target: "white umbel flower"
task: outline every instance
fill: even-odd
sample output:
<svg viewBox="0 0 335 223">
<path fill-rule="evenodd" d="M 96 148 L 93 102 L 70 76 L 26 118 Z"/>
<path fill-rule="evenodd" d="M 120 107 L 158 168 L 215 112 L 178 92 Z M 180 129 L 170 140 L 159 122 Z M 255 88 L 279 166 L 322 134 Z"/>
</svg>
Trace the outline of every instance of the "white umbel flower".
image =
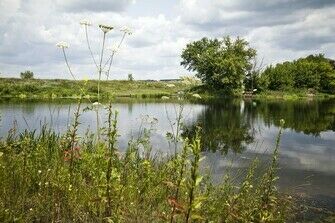
<svg viewBox="0 0 335 223">
<path fill-rule="evenodd" d="M 87 26 L 91 26 L 92 24 L 89 20 L 85 19 L 84 19 L 80 21 L 80 25 Z"/>
<path fill-rule="evenodd" d="M 99 27 L 104 33 L 106 33 L 112 30 L 114 27 L 106 25 L 104 25 L 100 24 Z"/>
<path fill-rule="evenodd" d="M 102 104 L 98 102 L 94 102 L 92 105 L 93 109 L 97 109 L 102 106 Z"/>
<path fill-rule="evenodd" d="M 58 47 L 64 49 L 64 48 L 68 48 L 69 46 L 69 44 L 63 41 L 59 42 L 55 45 Z"/>
<path fill-rule="evenodd" d="M 118 51 L 119 47 L 117 45 L 113 45 L 113 46 L 107 48 L 108 51 L 109 49 L 112 53 L 116 53 Z"/>
<path fill-rule="evenodd" d="M 130 29 L 127 27 L 125 26 L 121 28 L 120 31 L 125 33 L 126 34 L 131 35 L 132 33 Z"/>
</svg>

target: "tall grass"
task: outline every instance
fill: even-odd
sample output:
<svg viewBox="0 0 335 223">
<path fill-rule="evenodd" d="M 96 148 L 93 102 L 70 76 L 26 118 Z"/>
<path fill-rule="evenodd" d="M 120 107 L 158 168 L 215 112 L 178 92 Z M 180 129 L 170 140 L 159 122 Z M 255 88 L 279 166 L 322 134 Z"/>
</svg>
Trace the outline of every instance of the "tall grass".
<svg viewBox="0 0 335 223">
<path fill-rule="evenodd" d="M 113 111 L 111 104 L 107 108 L 109 115 L 105 125 L 101 127 L 102 136 L 98 139 L 87 134 L 81 138 L 76 132 L 79 125 L 80 107 L 79 103 L 72 127 L 63 135 L 59 135 L 44 126 L 38 135 L 33 131 L 26 131 L 19 134 L 13 129 L 9 132 L 7 137 L 0 141 L 0 222 L 67 222 L 284 222 L 288 216 L 290 209 L 290 202 L 285 196 L 278 193 L 275 184 L 277 179 L 276 174 L 280 135 L 279 133 L 272 161 L 261 176 L 255 174 L 256 160 L 250 167 L 247 175 L 240 185 L 234 184 L 230 176 L 226 174 L 220 184 L 214 184 L 209 175 L 201 173 L 201 162 L 204 157 L 200 151 L 201 138 L 198 133 L 192 138 L 184 139 L 182 149 L 179 153 L 168 156 L 153 155 L 150 150 L 150 130 L 145 131 L 139 139 L 131 140 L 126 151 L 121 153 L 117 146 L 117 112 Z"/>
</svg>

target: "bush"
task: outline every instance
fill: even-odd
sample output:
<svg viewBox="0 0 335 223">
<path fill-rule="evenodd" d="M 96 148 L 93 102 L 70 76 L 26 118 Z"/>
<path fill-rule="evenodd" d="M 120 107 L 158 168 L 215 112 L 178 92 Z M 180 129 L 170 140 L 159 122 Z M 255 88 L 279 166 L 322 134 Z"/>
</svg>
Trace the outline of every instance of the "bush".
<svg viewBox="0 0 335 223">
<path fill-rule="evenodd" d="M 29 70 L 22 72 L 20 73 L 20 77 L 23 79 L 33 79 L 34 77 L 34 73 L 31 71 L 27 71 Z"/>
</svg>

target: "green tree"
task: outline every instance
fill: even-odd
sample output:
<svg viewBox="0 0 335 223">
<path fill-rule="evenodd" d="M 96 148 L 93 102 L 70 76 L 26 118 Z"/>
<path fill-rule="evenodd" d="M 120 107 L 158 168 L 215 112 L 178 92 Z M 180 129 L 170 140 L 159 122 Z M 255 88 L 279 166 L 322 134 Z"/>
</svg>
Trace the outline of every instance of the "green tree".
<svg viewBox="0 0 335 223">
<path fill-rule="evenodd" d="M 217 89 L 222 89 L 228 92 L 235 90 L 241 90 L 247 73 L 252 67 L 251 61 L 256 55 L 256 49 L 250 48 L 247 41 L 241 38 L 238 38 L 234 40 L 228 36 L 221 39 L 210 39 L 205 37 L 200 40 L 188 44 L 181 54 L 182 60 L 181 64 L 190 71 L 197 71 L 196 76 L 201 79 L 203 83 Z"/>
<path fill-rule="evenodd" d="M 29 70 L 22 72 L 20 73 L 20 77 L 23 79 L 33 79 L 34 77 L 34 73 L 31 71 L 27 71 Z"/>
<path fill-rule="evenodd" d="M 322 92 L 335 93 L 335 68 L 334 61 L 326 58 L 321 54 L 317 55 L 311 55 L 305 58 L 300 58 L 296 60 L 277 64 L 274 66 L 271 65 L 265 69 L 258 81 L 258 84 L 262 90 L 278 90 L 305 89 L 312 88 Z"/>
<path fill-rule="evenodd" d="M 134 79 L 132 74 L 130 72 L 128 75 L 128 81 L 133 81 Z"/>
</svg>

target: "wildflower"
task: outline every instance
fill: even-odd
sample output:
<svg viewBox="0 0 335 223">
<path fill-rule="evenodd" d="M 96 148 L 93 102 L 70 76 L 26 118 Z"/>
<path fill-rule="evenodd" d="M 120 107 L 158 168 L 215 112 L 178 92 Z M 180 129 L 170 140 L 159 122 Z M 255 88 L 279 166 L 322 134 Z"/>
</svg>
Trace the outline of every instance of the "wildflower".
<svg viewBox="0 0 335 223">
<path fill-rule="evenodd" d="M 170 88 L 172 88 L 176 86 L 173 84 L 167 84 L 166 86 Z"/>
<path fill-rule="evenodd" d="M 169 205 L 172 207 L 174 207 L 177 212 L 184 212 L 184 207 L 179 203 L 175 197 L 169 197 L 167 200 Z"/>
<path fill-rule="evenodd" d="M 81 158 L 80 153 L 80 148 L 81 147 L 77 146 L 75 147 L 74 148 L 74 152 L 73 150 L 74 156 L 75 158 L 80 159 Z"/>
<path fill-rule="evenodd" d="M 111 46 L 113 47 L 108 47 L 107 50 L 109 50 L 113 53 L 116 53 L 118 51 L 119 47 L 116 45 Z"/>
<path fill-rule="evenodd" d="M 168 100 L 170 98 L 166 96 L 162 96 L 161 99 L 164 100 Z"/>
<path fill-rule="evenodd" d="M 195 98 L 201 99 L 201 96 L 198 94 L 193 94 L 192 96 Z"/>
<path fill-rule="evenodd" d="M 84 19 L 80 21 L 80 25 L 89 26 L 91 26 L 92 25 L 90 21 L 86 19 Z"/>
<path fill-rule="evenodd" d="M 70 157 L 70 152 L 66 150 L 64 152 L 64 161 L 69 161 L 71 156 Z"/>
<path fill-rule="evenodd" d="M 280 125 L 283 126 L 285 125 L 285 120 L 284 119 L 280 119 Z"/>
<path fill-rule="evenodd" d="M 112 30 L 114 27 L 106 25 L 104 25 L 100 24 L 99 27 L 104 33 L 106 33 Z"/>
<path fill-rule="evenodd" d="M 131 35 L 132 33 L 130 29 L 127 27 L 125 26 L 121 28 L 120 31 L 125 33 L 126 34 Z"/>
<path fill-rule="evenodd" d="M 40 170 L 38 170 L 38 173 L 41 174 L 43 172 Z"/>
<path fill-rule="evenodd" d="M 99 109 L 97 108 L 101 107 L 101 103 L 97 102 L 94 102 L 92 105 L 94 109 Z"/>
<path fill-rule="evenodd" d="M 72 185 L 70 183 L 68 190 L 71 191 L 72 191 Z"/>
<path fill-rule="evenodd" d="M 31 211 L 33 211 L 33 208 L 28 209 Z"/>
<path fill-rule="evenodd" d="M 64 49 L 64 48 L 68 48 L 69 46 L 69 44 L 63 41 L 59 42 L 55 45 L 58 47 Z"/>
</svg>

